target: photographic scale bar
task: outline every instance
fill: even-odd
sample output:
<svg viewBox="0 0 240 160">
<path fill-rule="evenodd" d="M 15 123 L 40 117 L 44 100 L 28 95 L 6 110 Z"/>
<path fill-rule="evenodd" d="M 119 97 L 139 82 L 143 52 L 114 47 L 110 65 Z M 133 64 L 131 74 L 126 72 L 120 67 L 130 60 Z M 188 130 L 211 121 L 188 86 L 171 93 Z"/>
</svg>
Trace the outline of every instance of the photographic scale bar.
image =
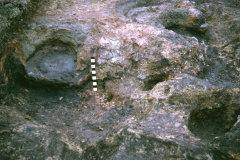
<svg viewBox="0 0 240 160">
<path fill-rule="evenodd" d="M 97 91 L 97 85 L 96 70 L 96 62 L 95 64 L 96 60 L 95 62 L 95 57 L 91 57 L 91 65 L 92 79 L 93 87 L 93 91 Z"/>
</svg>

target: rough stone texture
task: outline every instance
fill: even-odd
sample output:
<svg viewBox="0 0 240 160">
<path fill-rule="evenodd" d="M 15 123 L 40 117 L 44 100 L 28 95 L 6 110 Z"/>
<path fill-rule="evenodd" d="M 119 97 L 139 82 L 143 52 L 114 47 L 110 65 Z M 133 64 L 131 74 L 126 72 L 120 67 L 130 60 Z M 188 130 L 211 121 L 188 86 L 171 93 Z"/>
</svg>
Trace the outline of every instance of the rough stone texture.
<svg viewBox="0 0 240 160">
<path fill-rule="evenodd" d="M 40 50 L 34 54 L 32 58 L 28 61 L 27 62 L 25 66 L 27 74 L 27 79 L 31 80 L 32 79 L 37 81 L 38 85 L 42 86 L 43 85 L 51 85 L 68 84 L 72 85 L 77 84 L 79 83 L 79 79 L 81 80 L 83 76 L 85 76 L 84 72 L 81 72 L 80 72 L 75 69 L 76 67 L 77 58 L 76 53 L 73 52 L 69 46 L 62 44 L 64 43 L 54 41 L 52 45 L 45 45 L 42 50 Z M 85 70 L 85 73 L 89 73 L 89 68 L 87 68 L 87 72 Z"/>
<path fill-rule="evenodd" d="M 44 18 L 43 20 L 38 21 L 39 25 L 37 27 L 35 20 L 33 23 L 29 23 L 30 31 L 27 31 L 21 35 L 21 43 L 23 55 L 22 59 L 28 63 L 28 60 L 35 57 L 35 52 L 42 50 L 43 44 L 47 45 L 49 40 L 53 41 L 53 37 L 57 40 L 69 45 L 77 55 L 77 65 L 75 68 L 79 70 L 83 70 L 87 68 L 91 56 L 95 56 L 98 63 L 97 72 L 97 76 L 100 81 L 107 77 L 120 78 L 120 74 L 127 73 L 133 75 L 135 75 L 146 83 L 156 80 L 165 80 L 169 75 L 169 73 L 182 72 L 195 75 L 200 71 L 202 66 L 203 66 L 206 48 L 206 45 L 199 43 L 195 37 L 185 37 L 174 32 L 145 25 L 133 24 L 123 24 L 117 27 L 113 26 L 107 27 L 101 24 L 95 24 L 95 20 L 88 20 L 91 22 L 83 24 L 83 22 L 77 23 L 73 19 L 71 23 L 58 19 L 56 20 Z M 27 76 L 31 77 L 31 72 L 27 72 Z M 36 62 L 36 66 L 32 65 L 32 68 L 36 68 L 38 64 Z M 51 24 L 44 24 L 51 21 Z M 38 79 L 35 75 L 33 79 Z M 78 81 L 74 82 L 77 86 Z M 160 76 L 166 78 L 159 78 Z M 71 80 L 69 83 L 73 83 Z M 134 63 L 138 66 L 132 64 Z"/>
<path fill-rule="evenodd" d="M 12 69 L 19 78 L 11 92 L 2 98 L 0 104 L 0 159 L 87 159 L 130 159 L 196 159 L 203 160 L 240 159 L 240 132 L 239 117 L 240 113 L 239 58 L 238 6 L 240 5 L 237 1 L 203 1 L 161 0 L 93 1 L 60 1 L 50 1 L 45 7 L 40 8 L 27 24 L 21 34 L 13 36 L 7 46 L 8 50 L 7 54 L 11 55 L 13 62 L 21 69 Z M 96 59 L 98 92 L 92 91 L 92 83 L 90 77 L 90 60 L 93 55 Z"/>
<path fill-rule="evenodd" d="M 194 3 L 195 2 L 186 1 L 180 2 L 182 1 L 178 1 L 178 3 L 163 3 L 159 5 L 141 7 L 137 5 L 133 8 L 128 8 L 130 9 L 122 13 L 127 16 L 127 17 L 131 19 L 130 21 L 137 22 L 137 23 L 153 25 L 157 27 L 158 27 L 165 26 L 163 27 L 178 26 L 185 27 L 201 31 L 205 30 L 207 26 L 207 22 L 206 24 L 205 21 L 203 13 L 199 10 L 195 8 Z M 125 6 L 128 4 L 122 4 L 124 5 L 120 5 L 119 9 L 123 8 L 126 9 Z M 126 1 L 131 4 L 134 1 Z"/>
<path fill-rule="evenodd" d="M 12 1 L 6 0 L 1 0 L 0 3 L 0 59 L 0 100 L 7 93 L 10 88 L 15 86 L 14 81 L 19 78 L 18 74 L 22 71 L 23 67 L 21 67 L 22 63 L 17 61 L 19 60 L 19 55 L 16 55 L 17 59 L 14 59 L 12 55 L 13 51 L 17 52 L 16 48 L 21 47 L 16 39 L 9 43 L 10 39 L 11 40 L 17 35 L 25 31 L 22 28 L 22 26 L 32 14 L 36 9 L 36 4 L 39 0 L 10 0 Z"/>
</svg>

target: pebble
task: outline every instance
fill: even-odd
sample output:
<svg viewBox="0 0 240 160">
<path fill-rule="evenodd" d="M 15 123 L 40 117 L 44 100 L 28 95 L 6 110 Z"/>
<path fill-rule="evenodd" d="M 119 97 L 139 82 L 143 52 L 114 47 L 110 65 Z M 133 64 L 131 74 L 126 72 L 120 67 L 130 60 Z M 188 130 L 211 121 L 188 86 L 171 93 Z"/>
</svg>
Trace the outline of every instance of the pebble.
<svg viewBox="0 0 240 160">
<path fill-rule="evenodd" d="M 208 25 L 208 23 L 206 23 L 200 26 L 200 31 L 205 31 L 207 29 Z"/>
</svg>

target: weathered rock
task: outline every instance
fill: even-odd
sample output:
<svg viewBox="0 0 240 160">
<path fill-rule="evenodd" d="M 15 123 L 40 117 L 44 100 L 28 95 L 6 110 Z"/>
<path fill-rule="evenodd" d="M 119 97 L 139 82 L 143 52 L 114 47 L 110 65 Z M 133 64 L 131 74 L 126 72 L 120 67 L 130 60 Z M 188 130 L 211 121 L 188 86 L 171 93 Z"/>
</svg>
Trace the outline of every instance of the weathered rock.
<svg viewBox="0 0 240 160">
<path fill-rule="evenodd" d="M 56 25 L 49 28 L 42 27 L 44 33 L 39 36 L 39 28 L 34 28 L 35 24 L 29 25 L 32 30 L 20 36 L 21 51 L 23 54 L 21 58 L 24 63 L 27 75 L 25 76 L 36 85 L 56 85 L 60 84 L 69 85 L 80 85 L 79 82 L 83 83 L 82 79 L 84 79 L 87 74 L 90 75 L 90 71 L 89 66 L 83 71 L 77 71 L 77 54 L 81 49 L 85 39 L 87 31 L 85 27 L 81 25 L 76 25 L 69 30 L 69 24 L 63 21 L 61 26 Z M 49 26 L 53 25 L 50 22 Z M 49 22 L 52 20 L 48 20 Z M 51 37 L 55 37 L 54 39 Z"/>
<path fill-rule="evenodd" d="M 141 94 L 136 92 L 132 96 L 130 100 L 124 100 L 123 104 L 117 105 L 115 99 L 111 105 L 105 102 L 100 103 L 99 98 L 104 99 L 104 96 L 99 97 L 95 95 L 90 91 L 83 93 L 76 90 L 62 91 L 41 91 L 47 97 L 37 97 L 38 93 L 37 89 L 31 89 L 30 94 L 26 92 L 23 100 L 23 93 L 18 93 L 13 98 L 15 102 L 5 102 L 14 107 L 5 106 L 1 106 L 1 140 L 2 156 L 5 159 L 9 157 L 19 158 L 21 157 L 37 159 L 49 158 L 76 159 L 133 159 L 137 158 L 142 159 L 161 157 L 162 159 L 173 158 L 181 158 L 188 159 L 192 158 L 207 159 L 207 158 L 218 159 L 222 157 L 226 159 L 231 159 L 231 156 L 238 154 L 238 150 L 226 148 L 218 146 L 220 144 L 217 137 L 224 137 L 227 131 L 224 128 L 228 130 L 233 127 L 232 132 L 227 133 L 239 134 L 236 131 L 238 125 L 234 125 L 234 117 L 228 116 L 232 114 L 238 114 L 239 110 L 238 102 L 240 89 L 236 88 L 225 91 L 219 88 L 215 88 L 208 82 L 185 75 L 178 75 L 175 79 L 160 83 L 151 90 Z M 7 148 L 11 148 L 19 151 L 11 154 Z M 159 93 L 164 87 L 163 96 L 158 97 Z M 57 100 L 60 96 L 64 97 L 62 101 Z M 39 100 L 28 99 L 34 96 Z M 87 104 L 89 107 L 82 107 L 82 104 Z M 22 143 L 17 142 L 20 136 Z M 71 104 L 67 107 L 63 104 Z M 198 89 L 193 89 L 198 85 Z M 49 106 L 54 102 L 54 106 Z M 38 152 L 38 157 L 34 156 Z M 34 107 L 30 104 L 35 103 Z"/>
<path fill-rule="evenodd" d="M 26 0 L 1 0 L 0 3 L 0 58 L 0 92 L 4 92 L 4 93 L 8 92 L 10 88 L 15 86 L 15 79 L 19 80 L 19 75 L 18 77 L 19 72 L 23 72 L 21 64 L 21 62 L 18 62 L 20 56 L 15 56 L 18 57 L 18 58 L 14 59 L 12 55 L 13 51 L 17 51 L 14 47 L 15 42 L 15 38 L 14 36 L 21 32 L 25 32 L 22 28 L 22 24 L 24 24 L 25 20 L 31 16 L 36 7 L 35 3 L 39 2 L 37 1 L 39 0 L 32 0 L 34 1 Z M 21 47 L 15 45 L 16 48 Z M 3 7 L 5 6 L 9 6 L 7 8 Z M 8 42 L 12 40 L 14 40 L 12 42 Z"/>
<path fill-rule="evenodd" d="M 179 4 L 173 3 L 167 3 L 159 5 L 153 6 L 152 5 L 147 7 L 138 7 L 131 9 L 125 13 L 122 14 L 126 15 L 131 18 L 133 22 L 137 22 L 137 23 L 153 25 L 159 27 L 161 27 L 161 25 L 165 27 L 176 26 L 185 27 L 201 31 L 203 31 L 206 29 L 207 25 L 205 22 L 204 16 L 202 12 L 195 8 L 194 3 L 194 2 L 187 1 L 183 1 L 183 2 Z M 123 8 L 126 5 L 122 5 Z"/>
<path fill-rule="evenodd" d="M 118 73 L 123 73 L 127 72 L 128 74 L 135 75 L 147 83 L 150 81 L 159 81 L 167 79 L 170 73 L 179 72 L 179 71 L 192 74 L 197 74 L 201 69 L 204 59 L 204 54 L 206 46 L 203 44 L 199 44 L 197 39 L 184 37 L 173 32 L 163 29 L 159 29 L 147 26 L 134 24 L 128 24 L 125 26 L 113 29 L 107 28 L 110 31 L 109 35 L 115 35 L 106 39 L 107 35 L 95 42 L 94 46 L 86 43 L 79 55 L 81 64 L 80 63 L 81 69 L 87 66 L 87 62 L 90 60 L 91 52 L 89 51 L 96 51 L 92 55 L 96 57 L 98 63 L 97 74 L 98 79 L 104 79 L 108 73 L 110 77 L 119 78 Z M 132 29 L 136 27 L 143 28 L 138 31 Z M 124 39 L 123 35 L 128 35 L 126 39 Z"/>
<path fill-rule="evenodd" d="M 89 73 L 90 71 L 88 67 L 86 71 L 81 72 L 77 71 L 76 68 L 77 56 L 75 52 L 67 45 L 63 45 L 65 44 L 60 42 L 57 46 L 57 41 L 53 41 L 54 45 L 53 46 L 49 45 L 46 45 L 42 47 L 42 49 L 35 53 L 31 59 L 29 59 L 25 65 L 25 67 L 27 74 L 27 79 L 34 81 L 34 80 L 37 81 L 38 86 L 39 85 L 54 85 L 65 84 L 74 85 L 79 84 L 79 80 L 80 80 L 86 75 L 91 73 Z"/>
<path fill-rule="evenodd" d="M 107 1 L 103 2 L 95 1 L 60 1 L 51 1 L 44 11 L 38 10 L 35 17 L 31 19 L 20 35 L 16 35 L 8 44 L 8 53 L 25 71 L 25 83 L 18 84 L 14 90 L 0 101 L 0 159 L 115 159 L 211 159 L 215 160 L 224 159 L 239 159 L 239 117 L 240 111 L 239 61 L 239 45 L 237 8 L 230 5 L 238 3 L 233 1 L 219 2 L 197 1 L 193 2 L 177 0 L 165 1 L 147 0 Z M 96 61 L 98 92 L 92 91 L 92 83 L 90 79 L 90 60 L 93 55 Z M 68 88 L 59 88 L 63 85 L 76 87 Z M 39 86 L 33 88 L 29 83 Z M 220 6 L 221 13 L 215 8 Z M 14 72 L 19 73 L 19 69 Z"/>
<path fill-rule="evenodd" d="M 84 27 L 81 25 L 76 24 L 75 29 L 71 28 L 71 30 L 67 29 L 69 25 L 63 22 L 62 22 L 60 26 L 51 23 L 41 27 L 35 27 L 35 22 L 28 26 L 32 28 L 32 30 L 23 34 L 21 37 L 28 37 L 21 40 L 22 48 L 26 61 L 36 53 L 43 44 L 47 44 L 49 40 L 53 36 L 64 43 L 70 44 L 75 53 L 79 53 L 77 57 L 77 62 L 75 68 L 82 71 L 87 69 L 91 56 L 95 56 L 98 63 L 97 72 L 97 76 L 99 80 L 109 77 L 116 78 L 120 78 L 122 73 L 127 73 L 132 75 L 136 75 L 146 83 L 150 83 L 153 81 L 162 81 L 168 78 L 169 75 L 179 71 L 195 75 L 200 71 L 204 61 L 206 45 L 200 44 L 196 38 L 186 37 L 177 34 L 168 30 L 134 24 L 129 24 L 116 28 L 108 28 L 108 32 L 102 34 L 103 37 L 96 37 L 95 32 L 104 32 L 104 26 L 95 25 L 94 28 L 90 29 L 93 22 L 91 22 Z M 81 77 L 76 77 L 75 83 L 70 79 L 63 82 L 77 85 Z M 28 77 L 34 76 L 32 79 L 40 78 L 35 76 L 27 71 Z M 133 28 L 138 27 L 143 29 L 136 32 Z M 46 27 L 51 25 L 52 29 L 45 29 Z M 86 39 L 88 31 L 90 36 Z M 46 19 L 45 23 L 51 20 L 50 19 Z M 124 35 L 128 35 L 126 40 Z M 43 23 L 43 20 L 38 23 Z M 102 29 L 96 29 L 97 27 Z M 109 35 L 113 35 L 110 38 Z M 137 66 L 133 64 L 134 62 Z M 53 79 L 49 77 L 48 79 Z"/>
</svg>

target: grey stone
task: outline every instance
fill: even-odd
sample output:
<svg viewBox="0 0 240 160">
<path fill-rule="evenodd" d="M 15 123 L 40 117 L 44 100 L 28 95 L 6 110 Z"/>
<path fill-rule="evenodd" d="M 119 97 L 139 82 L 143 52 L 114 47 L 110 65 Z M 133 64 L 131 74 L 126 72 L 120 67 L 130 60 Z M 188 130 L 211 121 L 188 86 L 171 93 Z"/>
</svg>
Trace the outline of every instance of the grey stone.
<svg viewBox="0 0 240 160">
<path fill-rule="evenodd" d="M 208 24 L 206 23 L 202 25 L 201 24 L 200 29 L 201 31 L 205 31 L 207 28 Z"/>
<path fill-rule="evenodd" d="M 76 70 L 77 55 L 73 52 L 69 46 L 64 45 L 60 43 L 61 46 L 53 46 L 53 48 L 48 50 L 40 50 L 36 53 L 33 56 L 30 60 L 28 60 L 25 66 L 27 74 L 27 79 L 32 79 L 37 81 L 39 86 L 42 81 L 52 85 L 57 84 L 63 84 L 76 85 L 82 77 L 84 72 L 80 72 Z M 88 69 L 87 73 L 90 74 L 90 72 Z M 47 48 L 47 45 L 43 47 Z"/>
</svg>

